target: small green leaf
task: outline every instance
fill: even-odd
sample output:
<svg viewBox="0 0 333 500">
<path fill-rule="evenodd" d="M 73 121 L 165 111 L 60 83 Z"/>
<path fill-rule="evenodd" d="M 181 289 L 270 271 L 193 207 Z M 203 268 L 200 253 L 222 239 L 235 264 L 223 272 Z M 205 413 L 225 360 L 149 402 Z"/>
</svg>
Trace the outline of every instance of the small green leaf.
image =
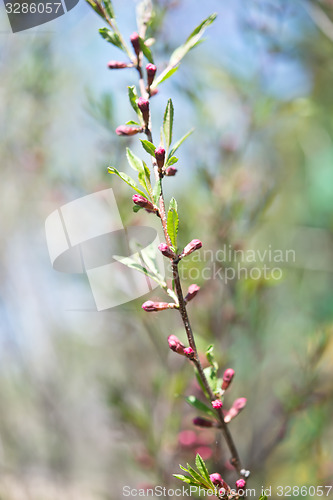
<svg viewBox="0 0 333 500">
<path fill-rule="evenodd" d="M 218 379 L 217 374 L 217 373 L 214 367 L 210 366 L 206 368 L 205 367 L 204 372 L 210 387 L 215 394 L 220 388 L 219 383 L 220 385 L 220 379 Z"/>
<path fill-rule="evenodd" d="M 117 33 L 113 32 L 111 32 L 108 28 L 104 27 L 104 28 L 99 29 L 99 32 L 104 39 L 108 42 L 119 48 L 123 50 L 124 48 L 120 39 Z"/>
<path fill-rule="evenodd" d="M 128 86 L 128 94 L 131 106 L 139 117 L 142 118 L 142 115 L 138 107 L 137 102 L 138 96 L 137 91 L 135 85 L 131 86 Z"/>
<path fill-rule="evenodd" d="M 105 0 L 103 1 L 105 9 L 110 19 L 114 19 L 115 18 L 115 14 L 113 6 L 111 0 Z"/>
<path fill-rule="evenodd" d="M 126 156 L 129 164 L 133 169 L 134 170 L 138 172 L 143 172 L 143 165 L 141 159 L 136 156 L 130 149 L 131 148 L 126 148 Z"/>
<path fill-rule="evenodd" d="M 163 125 L 163 129 L 167 148 L 168 150 L 170 146 L 172 141 L 173 124 L 174 112 L 173 104 L 171 99 L 169 99 L 166 108 L 164 115 Z"/>
<path fill-rule="evenodd" d="M 125 123 L 127 125 L 132 125 L 139 126 L 141 125 L 137 122 L 133 120 L 130 120 Z"/>
<path fill-rule="evenodd" d="M 144 208 L 138 205 L 134 205 L 132 208 L 133 212 L 136 213 Z"/>
<path fill-rule="evenodd" d="M 205 463 L 201 456 L 198 454 L 197 453 L 195 462 L 198 470 L 206 480 L 211 487 L 214 488 L 213 484 L 210 479 L 209 473 L 208 471 Z"/>
<path fill-rule="evenodd" d="M 193 127 L 191 130 L 190 130 L 178 141 L 176 143 L 172 148 L 170 151 L 169 156 L 170 157 L 172 157 L 175 153 L 177 150 L 186 139 L 193 133 L 194 129 Z"/>
<path fill-rule="evenodd" d="M 166 166 L 170 166 L 178 162 L 179 159 L 174 156 L 170 157 L 167 161 Z"/>
<path fill-rule="evenodd" d="M 161 287 L 165 287 L 165 281 L 161 280 L 160 276 L 156 274 L 151 270 L 144 266 L 140 263 L 136 261 L 133 257 L 126 257 L 115 255 L 111 256 L 117 261 L 123 264 L 128 267 L 136 270 L 139 271 L 158 283 Z"/>
<path fill-rule="evenodd" d="M 261 495 L 263 496 L 260 496 L 259 500 L 267 500 L 267 496 L 265 495 Z"/>
<path fill-rule="evenodd" d="M 216 18 L 218 14 L 212 14 L 199 24 L 193 31 L 189 36 L 184 44 L 177 48 L 172 54 L 170 59 L 169 66 L 176 66 L 181 60 L 191 49 L 195 47 L 204 33 L 206 29 Z"/>
<path fill-rule="evenodd" d="M 148 61 L 152 64 L 154 64 L 154 62 L 151 50 L 148 48 L 144 41 L 140 37 L 139 41 L 140 43 L 140 47 L 144 55 Z"/>
<path fill-rule="evenodd" d="M 202 402 L 195 397 L 195 396 L 192 395 L 185 398 L 188 403 L 198 410 L 203 412 L 207 414 L 208 415 L 216 417 L 216 416 L 212 408 L 210 408 L 207 406 Z"/>
<path fill-rule="evenodd" d="M 102 10 L 98 4 L 93 0 L 86 0 L 87 2 L 93 9 L 98 15 L 104 19 L 105 19 L 105 16 Z"/>
<path fill-rule="evenodd" d="M 173 474 L 173 478 L 174 477 L 181 480 L 182 481 L 189 484 L 193 481 L 192 480 L 190 476 L 188 476 L 177 474 Z"/>
<path fill-rule="evenodd" d="M 218 364 L 215 359 L 214 350 L 214 345 L 210 344 L 212 345 L 209 345 L 206 351 L 206 356 L 209 363 L 215 370 L 218 370 Z"/>
<path fill-rule="evenodd" d="M 173 197 L 170 202 L 167 218 L 167 230 L 171 240 L 172 244 L 175 249 L 177 248 L 177 236 L 179 223 L 179 219 L 177 209 L 177 203 L 176 201 Z"/>
<path fill-rule="evenodd" d="M 179 68 L 179 66 L 174 67 L 170 68 L 169 67 L 165 70 L 156 78 L 151 86 L 152 89 L 154 89 L 159 85 L 172 76 Z"/>
<path fill-rule="evenodd" d="M 133 179 L 126 174 L 122 172 L 119 172 L 116 168 L 112 167 L 108 167 L 108 171 L 109 173 L 118 175 L 119 177 L 131 187 L 139 194 L 145 197 L 147 196 L 143 191 L 139 189 L 139 188 Z"/>
<path fill-rule="evenodd" d="M 140 139 L 141 142 L 143 147 L 146 151 L 148 153 L 152 156 L 155 157 L 155 152 L 156 146 L 155 148 L 154 144 L 147 140 L 144 140 Z"/>
</svg>

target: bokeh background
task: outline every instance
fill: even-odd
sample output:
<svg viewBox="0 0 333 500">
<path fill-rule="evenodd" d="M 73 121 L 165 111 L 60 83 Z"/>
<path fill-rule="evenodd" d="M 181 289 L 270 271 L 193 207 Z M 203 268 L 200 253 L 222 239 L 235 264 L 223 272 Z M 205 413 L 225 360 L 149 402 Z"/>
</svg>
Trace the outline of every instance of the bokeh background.
<svg viewBox="0 0 333 500">
<path fill-rule="evenodd" d="M 213 432 L 194 429 L 191 419 L 198 414 L 184 402 L 184 396 L 196 390 L 190 365 L 168 350 L 167 335 L 174 333 L 185 340 L 178 315 L 171 312 L 148 315 L 141 310 L 142 298 L 102 313 L 78 310 L 90 292 L 86 276 L 55 272 L 50 263 L 44 232 L 45 217 L 63 204 L 105 188 L 113 187 L 124 225 L 151 224 L 148 213 L 132 214 L 130 189 L 105 171 L 110 163 L 128 172 L 124 150 L 126 144 L 139 152 L 136 138 L 131 141 L 119 139 L 114 132 L 116 126 L 133 117 L 126 96 L 126 86 L 137 82 L 135 70 L 108 72 L 106 63 L 121 56 L 99 36 L 100 20 L 82 0 L 70 13 L 50 23 L 22 33 L 11 34 L 3 5 L 0 10 L 1 243 L 0 286 L 0 495 L 2 500 L 89 500 L 121 498 L 124 484 L 135 488 L 162 485 L 172 488 L 181 485 L 171 474 L 179 472 L 178 463 L 193 463 L 196 450 L 206 458 L 211 472 L 219 471 L 232 486 L 237 477 L 226 465 L 228 454 L 225 446 Z M 331 0 L 287 2 L 275 0 L 225 1 L 155 1 L 156 16 L 150 33 L 157 39 L 154 49 L 159 69 L 163 68 L 170 52 L 182 42 L 200 21 L 215 11 L 219 16 L 207 32 L 206 41 L 189 54 L 172 80 L 165 82 L 152 102 L 156 136 L 167 99 L 172 96 L 175 107 L 175 137 L 179 137 L 194 125 L 196 131 L 180 150 L 178 176 L 167 180 L 166 197 L 177 196 L 180 214 L 180 244 L 199 237 L 214 253 L 226 245 L 233 249 L 294 249 L 296 261 L 282 263 L 283 275 L 279 280 L 245 278 L 230 281 L 202 278 L 200 269 L 210 263 L 192 262 L 184 267 L 185 286 L 192 282 L 188 274 L 192 265 L 199 270 L 200 294 L 188 308 L 201 349 L 214 342 L 221 368 L 233 367 L 237 373 L 226 406 L 238 397 L 247 397 L 247 408 L 230 426 L 246 468 L 252 471 L 250 487 L 272 486 L 272 499 L 277 486 L 332 485 L 333 470 L 332 335 L 333 295 L 332 285 L 333 165 L 333 6 Z M 135 1 L 114 0 L 119 26 L 127 39 L 135 29 Z M 154 291 L 148 298 L 164 298 L 162 292 Z"/>
</svg>

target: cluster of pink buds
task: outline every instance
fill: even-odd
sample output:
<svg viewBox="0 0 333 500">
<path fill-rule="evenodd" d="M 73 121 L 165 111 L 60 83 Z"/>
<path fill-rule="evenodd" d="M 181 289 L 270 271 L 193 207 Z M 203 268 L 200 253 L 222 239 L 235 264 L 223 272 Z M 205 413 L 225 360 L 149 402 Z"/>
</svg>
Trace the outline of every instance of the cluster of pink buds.
<svg viewBox="0 0 333 500">
<path fill-rule="evenodd" d="M 246 398 L 239 398 L 234 401 L 234 402 L 232 406 L 226 413 L 224 417 L 225 424 L 226 423 L 228 423 L 240 413 L 245 407 L 247 402 Z"/>
<path fill-rule="evenodd" d="M 158 247 L 158 248 L 164 256 L 170 258 L 170 259 L 174 259 L 176 258 L 176 254 L 173 251 L 167 244 L 163 243 L 161 243 Z"/>
<path fill-rule="evenodd" d="M 157 312 L 169 309 L 173 309 L 179 307 L 174 303 L 158 302 L 150 301 L 150 300 L 143 303 L 142 308 L 143 309 L 147 312 Z"/>
<path fill-rule="evenodd" d="M 222 388 L 223 391 L 227 390 L 231 383 L 234 377 L 235 373 L 235 372 L 233 369 L 229 368 L 227 369 L 226 369 L 223 375 L 223 379 Z"/>
<path fill-rule="evenodd" d="M 148 127 L 149 123 L 149 101 L 146 99 L 142 97 L 140 97 L 137 101 L 138 108 L 139 108 L 142 114 L 144 122 L 146 127 Z"/>
<path fill-rule="evenodd" d="M 113 60 L 108 63 L 108 68 L 111 69 L 121 69 L 129 67 L 129 64 L 125 62 L 117 61 Z"/>
<path fill-rule="evenodd" d="M 148 89 L 149 89 L 153 82 L 156 74 L 157 69 L 155 65 L 150 63 L 146 66 L 147 78 L 147 83 Z"/>
<path fill-rule="evenodd" d="M 210 474 L 210 478 L 213 484 L 219 489 L 223 489 L 226 494 L 230 489 L 230 488 L 226 482 L 224 481 L 219 473 L 212 473 L 214 474 Z"/>
<path fill-rule="evenodd" d="M 192 348 L 190 347 L 185 348 L 184 344 L 179 340 L 177 336 L 171 334 L 168 338 L 168 342 L 170 349 L 179 354 L 188 357 L 189 359 L 193 359 L 194 357 L 194 352 Z"/>
<path fill-rule="evenodd" d="M 131 35 L 130 39 L 132 46 L 137 57 L 139 58 L 140 53 L 141 51 L 140 42 L 140 38 L 137 32 L 135 32 Z"/>
<path fill-rule="evenodd" d="M 156 212 L 157 209 L 154 206 L 150 201 L 141 195 L 137 194 L 136 194 L 132 196 L 133 203 L 145 209 L 150 212 Z"/>
<path fill-rule="evenodd" d="M 116 132 L 117 135 L 122 136 L 132 136 L 143 132 L 143 130 L 142 128 L 124 125 L 120 125 L 122 126 L 117 127 Z"/>
<path fill-rule="evenodd" d="M 193 299 L 197 294 L 199 292 L 200 288 L 198 285 L 194 284 L 193 284 L 189 286 L 186 296 L 184 298 L 185 302 L 187 303 Z"/>
<path fill-rule="evenodd" d="M 184 249 L 180 255 L 180 259 L 181 258 L 188 256 L 195 251 L 201 248 L 202 247 L 202 243 L 200 240 L 196 239 L 194 239 L 187 245 L 186 245 Z"/>
</svg>

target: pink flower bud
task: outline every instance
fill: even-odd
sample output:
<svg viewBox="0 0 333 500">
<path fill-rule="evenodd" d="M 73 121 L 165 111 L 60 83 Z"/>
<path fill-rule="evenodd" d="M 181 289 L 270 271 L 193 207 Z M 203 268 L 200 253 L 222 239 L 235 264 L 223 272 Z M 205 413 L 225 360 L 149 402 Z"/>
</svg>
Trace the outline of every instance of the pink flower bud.
<svg viewBox="0 0 333 500">
<path fill-rule="evenodd" d="M 210 428 L 215 426 L 215 422 L 212 421 L 201 417 L 197 417 L 193 419 L 193 424 L 199 427 L 201 427 Z"/>
<path fill-rule="evenodd" d="M 189 359 L 193 359 L 194 357 L 194 350 L 190 347 L 188 347 L 184 349 L 184 353 Z"/>
<path fill-rule="evenodd" d="M 226 369 L 223 375 L 223 377 L 222 390 L 226 390 L 228 388 L 232 381 L 235 374 L 235 372 L 233 369 L 229 368 L 227 369 Z"/>
<path fill-rule="evenodd" d="M 142 306 L 143 309 L 148 312 L 153 312 L 165 310 L 171 308 L 173 308 L 173 304 L 168 303 L 164 302 L 160 302 L 146 301 Z"/>
<path fill-rule="evenodd" d="M 212 401 L 212 403 L 211 403 L 213 408 L 216 409 L 222 408 L 223 404 L 224 403 L 220 400 L 219 399 Z"/>
<path fill-rule="evenodd" d="M 160 148 L 155 149 L 155 156 L 157 163 L 159 171 L 161 172 L 164 165 L 165 159 L 165 149 L 162 147 L 158 147 Z"/>
<path fill-rule="evenodd" d="M 200 288 L 198 285 L 194 284 L 193 284 L 189 286 L 188 291 L 185 297 L 185 299 L 186 303 L 187 303 L 193 299 L 197 294 L 199 292 Z"/>
<path fill-rule="evenodd" d="M 172 166 L 171 166 L 166 169 L 165 174 L 167 176 L 175 176 L 177 172 L 177 168 L 176 168 Z"/>
<path fill-rule="evenodd" d="M 131 126 L 122 125 L 118 127 L 117 126 L 116 133 L 117 135 L 122 136 L 132 136 L 143 131 L 142 128 L 135 127 Z"/>
<path fill-rule="evenodd" d="M 247 398 L 239 398 L 234 401 L 234 402 L 232 406 L 229 410 L 224 417 L 224 422 L 228 423 L 234 418 L 243 410 L 246 405 L 247 400 L 245 399 Z"/>
<path fill-rule="evenodd" d="M 223 488 L 225 491 L 226 492 L 230 489 L 227 483 L 224 481 L 219 473 L 214 473 L 210 475 L 210 480 L 211 478 L 212 483 L 220 489 Z"/>
<path fill-rule="evenodd" d="M 144 197 L 138 194 L 136 194 L 132 196 L 132 198 L 133 202 L 137 205 L 150 211 L 155 211 L 154 205 L 147 199 Z"/>
<path fill-rule="evenodd" d="M 130 40 L 136 55 L 138 58 L 141 51 L 140 44 L 140 38 L 137 32 L 135 32 L 131 35 Z"/>
<path fill-rule="evenodd" d="M 108 68 L 111 69 L 121 69 L 126 68 L 128 67 L 128 63 L 119 61 L 115 61 L 113 60 L 108 63 Z"/>
<path fill-rule="evenodd" d="M 149 88 L 153 82 L 156 72 L 157 69 L 155 65 L 153 64 L 149 64 L 146 66 L 147 76 L 147 82 Z"/>
<path fill-rule="evenodd" d="M 167 244 L 163 243 L 161 243 L 158 247 L 158 248 L 164 256 L 169 258 L 173 259 L 177 256 L 175 254 Z"/>
<path fill-rule="evenodd" d="M 148 126 L 149 120 L 149 102 L 148 100 L 143 98 L 144 97 L 140 97 L 137 101 L 137 104 L 142 114 L 144 122 L 145 122 L 146 126 Z"/>
<path fill-rule="evenodd" d="M 246 485 L 246 481 L 242 478 L 236 481 L 236 486 L 237 490 L 242 489 L 244 489 Z"/>
<path fill-rule="evenodd" d="M 170 349 L 179 354 L 184 355 L 184 344 L 174 335 L 170 335 L 168 338 L 168 342 Z"/>
<path fill-rule="evenodd" d="M 202 243 L 200 240 L 196 239 L 194 239 L 185 247 L 181 255 L 181 257 L 185 257 L 189 255 L 196 250 L 201 248 L 202 247 Z"/>
</svg>

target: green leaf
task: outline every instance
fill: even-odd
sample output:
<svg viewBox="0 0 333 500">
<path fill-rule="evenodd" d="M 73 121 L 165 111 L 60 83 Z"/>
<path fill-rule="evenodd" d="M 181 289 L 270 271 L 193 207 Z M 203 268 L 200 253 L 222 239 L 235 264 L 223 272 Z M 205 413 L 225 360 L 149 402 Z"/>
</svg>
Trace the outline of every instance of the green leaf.
<svg viewBox="0 0 333 500">
<path fill-rule="evenodd" d="M 209 473 L 208 471 L 205 463 L 201 456 L 198 454 L 197 453 L 195 462 L 198 470 L 206 480 L 211 487 L 214 488 L 213 484 L 210 479 Z"/>
<path fill-rule="evenodd" d="M 221 380 L 217 377 L 217 372 L 215 368 L 211 366 L 210 366 L 206 368 L 205 367 L 204 372 L 210 387 L 214 393 L 218 392 L 220 388 L 221 383 L 220 385 Z"/>
<path fill-rule="evenodd" d="M 173 197 L 170 202 L 167 218 L 167 230 L 171 240 L 172 244 L 175 249 L 177 248 L 177 236 L 179 223 L 179 219 L 177 209 L 177 203 L 176 201 Z"/>
<path fill-rule="evenodd" d="M 139 39 L 140 47 L 144 55 L 148 61 L 152 64 L 154 64 L 154 62 L 151 50 L 148 48 L 144 41 L 145 40 Z"/>
<path fill-rule="evenodd" d="M 122 172 L 119 172 L 116 168 L 112 167 L 108 167 L 108 171 L 109 173 L 118 175 L 119 177 L 131 187 L 139 194 L 145 197 L 147 196 L 146 193 L 145 193 L 141 190 L 139 188 L 133 179 L 126 174 Z"/>
<path fill-rule="evenodd" d="M 105 9 L 110 19 L 114 19 L 115 18 L 115 14 L 113 6 L 111 0 L 105 0 L 103 1 Z"/>
<path fill-rule="evenodd" d="M 142 115 L 138 107 L 137 102 L 138 96 L 137 91 L 135 85 L 131 86 L 128 86 L 128 94 L 131 106 L 139 117 L 142 118 Z"/>
<path fill-rule="evenodd" d="M 218 364 L 215 359 L 214 350 L 214 345 L 210 344 L 212 345 L 209 345 L 206 351 L 206 356 L 209 363 L 215 370 L 218 370 Z"/>
<path fill-rule="evenodd" d="M 141 125 L 137 122 L 133 120 L 130 120 L 125 123 L 127 125 L 132 125 L 139 126 Z"/>
<path fill-rule="evenodd" d="M 203 477 L 188 464 L 187 463 L 188 471 L 194 480 L 196 482 L 200 484 L 204 483 L 206 487 L 207 483 L 207 482 L 205 478 Z"/>
<path fill-rule="evenodd" d="M 124 48 L 120 39 L 117 33 L 113 32 L 111 32 L 108 28 L 104 27 L 104 28 L 99 29 L 99 32 L 104 39 L 108 42 L 121 49 L 122 50 L 124 50 Z"/>
<path fill-rule="evenodd" d="M 156 274 L 151 270 L 144 266 L 140 263 L 136 261 L 133 257 L 126 257 L 115 255 L 111 256 L 117 261 L 125 265 L 130 268 L 134 269 L 144 274 L 148 277 L 157 282 L 161 287 L 165 287 L 165 281 L 161 280 L 160 276 Z"/>
<path fill-rule="evenodd" d="M 173 75 L 179 68 L 179 66 L 177 66 L 175 67 L 169 68 L 169 67 L 165 70 L 156 78 L 151 86 L 151 89 L 155 89 L 158 85 L 162 83 Z"/>
<path fill-rule="evenodd" d="M 191 130 L 190 130 L 178 141 L 176 143 L 172 148 L 170 151 L 169 156 L 170 157 L 172 157 L 175 153 L 177 150 L 186 139 L 193 133 L 194 129 L 193 127 Z"/>
<path fill-rule="evenodd" d="M 192 395 L 185 398 L 188 403 L 198 410 L 203 412 L 207 414 L 208 415 L 216 417 L 216 416 L 212 408 L 210 408 L 205 404 L 196 398 L 196 397 Z"/>
<path fill-rule="evenodd" d="M 98 15 L 104 19 L 106 19 L 105 18 L 104 14 L 102 10 L 96 2 L 92 0 L 86 0 L 87 2 L 93 9 Z"/>
<path fill-rule="evenodd" d="M 169 66 L 173 66 L 177 65 L 186 54 L 197 44 L 204 33 L 206 29 L 216 18 L 218 14 L 212 14 L 199 24 L 193 31 L 189 36 L 184 44 L 177 48 L 172 54 L 170 59 Z"/>
<path fill-rule="evenodd" d="M 148 153 L 152 156 L 155 157 L 155 152 L 156 146 L 155 148 L 154 144 L 147 140 L 144 140 L 140 139 L 141 142 L 143 147 L 146 151 Z"/>
<path fill-rule="evenodd" d="M 177 474 L 173 474 L 173 478 L 174 477 L 181 480 L 182 481 L 188 484 L 189 484 L 193 481 L 192 480 L 190 476 L 188 476 Z"/>
<path fill-rule="evenodd" d="M 153 196 L 154 202 L 157 206 L 161 193 L 161 188 L 162 190 L 161 183 L 161 179 L 160 179 L 155 183 L 153 191 Z"/>
<path fill-rule="evenodd" d="M 174 156 L 170 157 L 167 161 L 166 166 L 170 166 L 178 162 L 179 159 Z"/>
<path fill-rule="evenodd" d="M 134 170 L 138 172 L 143 172 L 143 164 L 140 158 L 137 157 L 130 149 L 131 148 L 126 148 L 126 156 L 129 164 L 133 169 Z"/>
<path fill-rule="evenodd" d="M 174 115 L 174 111 L 173 104 L 171 99 L 169 99 L 166 108 L 164 115 L 163 126 L 163 128 L 167 150 L 170 146 L 172 141 L 173 121 Z"/>
<path fill-rule="evenodd" d="M 132 208 L 133 212 L 136 213 L 144 208 L 138 205 L 134 205 Z"/>
<path fill-rule="evenodd" d="M 267 500 L 267 496 L 265 495 L 261 495 L 263 496 L 260 496 L 259 500 Z"/>
</svg>

